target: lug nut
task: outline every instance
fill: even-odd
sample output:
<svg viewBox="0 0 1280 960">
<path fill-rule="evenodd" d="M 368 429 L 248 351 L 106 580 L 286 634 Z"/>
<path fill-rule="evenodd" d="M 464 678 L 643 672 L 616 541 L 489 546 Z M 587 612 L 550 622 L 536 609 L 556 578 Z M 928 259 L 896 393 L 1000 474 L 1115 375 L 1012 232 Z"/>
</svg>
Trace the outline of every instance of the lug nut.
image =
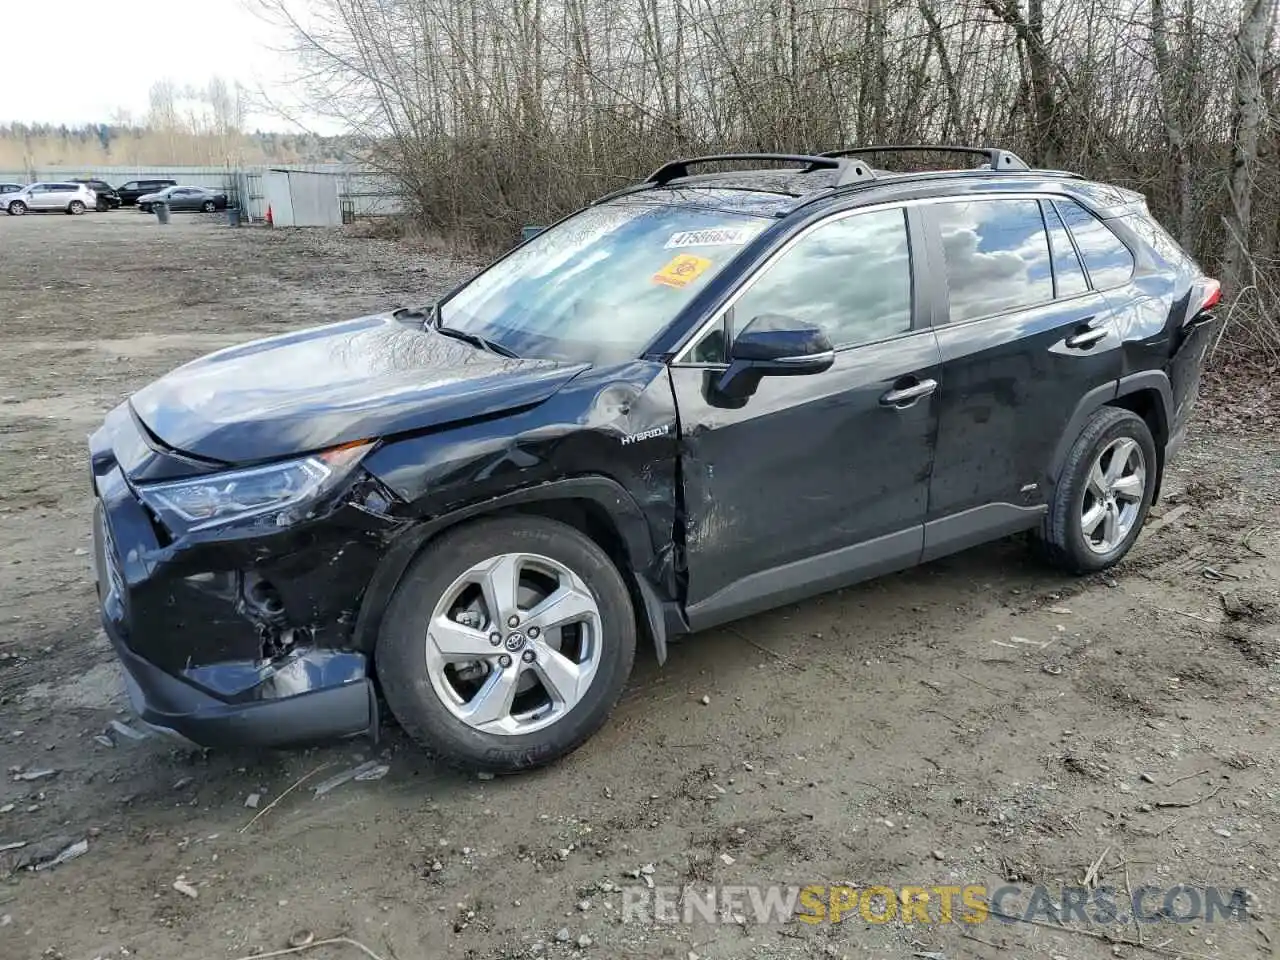
<svg viewBox="0 0 1280 960">
<path fill-rule="evenodd" d="M 522 653 L 522 660 L 526 663 L 532 663 L 536 658 L 535 650 L 527 649 Z"/>
<path fill-rule="evenodd" d="M 527 632 L 529 638 L 534 639 L 538 638 L 541 632 L 539 627 L 535 626 L 531 626 Z"/>
<path fill-rule="evenodd" d="M 495 632 L 490 634 L 489 639 L 490 643 L 494 646 L 499 646 L 502 642 L 502 638 L 500 634 Z"/>
<path fill-rule="evenodd" d="M 507 622 L 509 627 L 514 628 L 519 625 L 519 617 L 513 613 L 512 615 L 508 617 Z"/>
<path fill-rule="evenodd" d="M 512 663 L 512 659 L 508 654 L 504 654 L 499 657 L 499 664 L 503 669 L 510 667 Z"/>
</svg>

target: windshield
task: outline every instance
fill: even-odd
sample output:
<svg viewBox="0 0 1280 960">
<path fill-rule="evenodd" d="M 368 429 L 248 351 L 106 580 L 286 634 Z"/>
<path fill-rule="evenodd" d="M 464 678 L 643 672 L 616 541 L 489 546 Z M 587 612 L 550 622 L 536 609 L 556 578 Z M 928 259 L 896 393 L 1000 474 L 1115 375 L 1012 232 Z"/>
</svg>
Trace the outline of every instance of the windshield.
<svg viewBox="0 0 1280 960">
<path fill-rule="evenodd" d="M 441 306 L 439 325 L 479 337 L 520 356 L 602 364 L 633 358 L 768 223 L 768 219 L 721 211 L 626 199 L 592 207 L 540 235 L 480 275 Z"/>
</svg>

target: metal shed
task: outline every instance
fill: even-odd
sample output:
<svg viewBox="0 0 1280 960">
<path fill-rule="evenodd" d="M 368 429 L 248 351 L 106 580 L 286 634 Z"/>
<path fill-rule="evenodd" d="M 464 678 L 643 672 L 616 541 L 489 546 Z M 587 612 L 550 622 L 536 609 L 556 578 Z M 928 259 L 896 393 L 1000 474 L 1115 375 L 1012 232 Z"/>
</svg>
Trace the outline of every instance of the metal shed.
<svg viewBox="0 0 1280 960">
<path fill-rule="evenodd" d="M 284 227 L 339 226 L 342 222 L 339 194 L 340 177 L 334 174 L 282 169 L 270 169 L 262 175 L 263 198 L 271 211 L 274 225 Z"/>
</svg>

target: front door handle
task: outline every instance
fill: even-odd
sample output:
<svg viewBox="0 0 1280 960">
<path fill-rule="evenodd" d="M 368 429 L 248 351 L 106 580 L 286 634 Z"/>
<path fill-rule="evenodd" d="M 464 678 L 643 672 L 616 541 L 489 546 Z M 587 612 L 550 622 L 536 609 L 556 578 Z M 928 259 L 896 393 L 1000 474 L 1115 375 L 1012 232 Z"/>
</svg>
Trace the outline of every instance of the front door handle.
<svg viewBox="0 0 1280 960">
<path fill-rule="evenodd" d="M 1109 330 L 1104 326 L 1084 327 L 1066 339 L 1065 344 L 1068 348 L 1081 349 L 1089 349 L 1108 336 Z"/>
<path fill-rule="evenodd" d="M 909 407 L 922 398 L 930 395 L 935 392 L 938 386 L 937 381 L 932 379 L 925 379 L 916 383 L 891 390 L 883 395 L 880 400 L 881 405 L 903 408 Z"/>
</svg>

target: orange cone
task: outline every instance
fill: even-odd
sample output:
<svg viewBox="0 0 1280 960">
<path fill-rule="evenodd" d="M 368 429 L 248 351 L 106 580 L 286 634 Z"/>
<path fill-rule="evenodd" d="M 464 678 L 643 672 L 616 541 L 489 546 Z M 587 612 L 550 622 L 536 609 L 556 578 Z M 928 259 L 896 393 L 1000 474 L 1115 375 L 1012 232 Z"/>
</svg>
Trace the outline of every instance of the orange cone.
<svg viewBox="0 0 1280 960">
<path fill-rule="evenodd" d="M 273 226 L 273 214 L 271 205 L 269 205 L 266 214 L 266 222 L 269 226 Z"/>
</svg>

